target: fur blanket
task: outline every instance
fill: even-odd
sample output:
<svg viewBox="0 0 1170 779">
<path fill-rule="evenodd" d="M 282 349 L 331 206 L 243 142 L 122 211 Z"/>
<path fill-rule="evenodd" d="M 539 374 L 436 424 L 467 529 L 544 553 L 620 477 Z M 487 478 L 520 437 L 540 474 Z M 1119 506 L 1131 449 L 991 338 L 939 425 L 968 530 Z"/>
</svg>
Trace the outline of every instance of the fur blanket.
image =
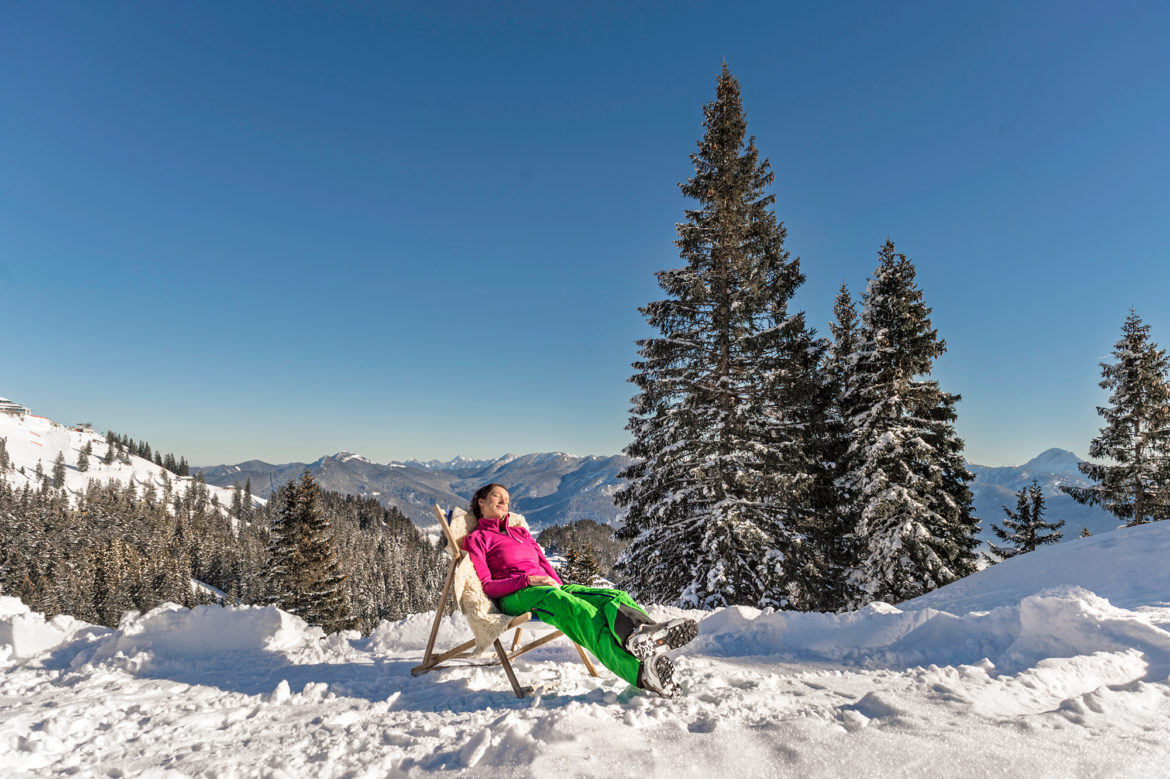
<svg viewBox="0 0 1170 779">
<path fill-rule="evenodd" d="M 463 553 L 456 568 L 453 586 L 454 595 L 461 611 L 469 622 L 475 639 L 475 654 L 484 654 L 492 651 L 494 642 L 506 630 L 513 617 L 500 611 L 495 602 L 487 597 L 469 556 Z M 474 516 L 460 508 L 455 508 L 452 513 L 450 524 L 453 533 L 461 548 L 465 536 L 478 525 Z M 509 526 L 519 526 L 529 529 L 523 516 L 514 513 L 509 515 Z"/>
</svg>

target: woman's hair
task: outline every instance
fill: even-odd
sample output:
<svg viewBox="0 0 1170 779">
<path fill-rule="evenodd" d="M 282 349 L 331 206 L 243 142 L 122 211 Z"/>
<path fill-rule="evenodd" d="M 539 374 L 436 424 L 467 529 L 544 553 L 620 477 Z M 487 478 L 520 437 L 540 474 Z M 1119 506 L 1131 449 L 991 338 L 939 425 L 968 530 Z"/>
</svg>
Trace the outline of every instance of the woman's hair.
<svg viewBox="0 0 1170 779">
<path fill-rule="evenodd" d="M 482 519 L 482 513 L 478 504 L 480 500 L 486 498 L 493 488 L 498 487 L 502 489 L 507 489 L 504 485 L 496 483 L 489 483 L 478 489 L 473 496 L 470 507 L 473 515 L 476 519 Z"/>
</svg>

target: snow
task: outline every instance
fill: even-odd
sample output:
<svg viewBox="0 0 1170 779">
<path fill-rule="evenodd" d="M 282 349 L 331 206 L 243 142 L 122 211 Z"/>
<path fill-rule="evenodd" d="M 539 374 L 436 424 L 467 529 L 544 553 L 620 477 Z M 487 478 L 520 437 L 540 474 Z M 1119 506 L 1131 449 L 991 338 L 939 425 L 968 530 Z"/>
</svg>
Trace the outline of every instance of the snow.
<svg viewBox="0 0 1170 779">
<path fill-rule="evenodd" d="M 735 607 L 689 614 L 700 620 L 699 637 L 675 654 L 683 695 L 667 701 L 631 688 L 610 674 L 590 678 L 566 641 L 555 641 L 515 662 L 521 680 L 538 688 L 535 696 L 517 700 L 499 667 L 464 665 L 412 678 L 409 669 L 421 660 L 433 614 L 420 614 L 379 626 L 368 638 L 350 633 L 329 636 L 272 607 L 182 609 L 168 604 L 146 614 L 127 613 L 116 631 L 61 617 L 47 621 L 10 597 L 0 598 L 0 762 L 7 776 L 171 776 L 372 777 L 435 774 L 457 776 L 931 776 L 1162 776 L 1170 753 L 1170 521 L 1080 540 L 1022 555 L 899 607 L 877 603 L 850 614 L 800 614 Z M 464 640 L 468 631 L 459 616 L 442 620 L 440 647 Z M 651 608 L 659 618 L 685 612 Z"/>
<path fill-rule="evenodd" d="M 139 486 L 152 485 L 160 491 L 168 479 L 179 493 L 195 482 L 193 478 L 175 476 L 150 460 L 130 455 L 126 464 L 116 459 L 108 466 L 101 461 L 107 450 L 105 436 L 84 428 L 71 428 L 44 417 L 31 414 L 22 416 L 0 413 L 0 438 L 5 438 L 12 468 L 3 475 L 16 490 L 27 484 L 37 488 L 35 472 L 38 461 L 51 481 L 55 461 L 59 453 L 63 453 L 65 465 L 65 490 L 72 502 L 83 494 L 92 479 L 101 482 L 116 481 L 126 484 L 131 482 Z M 206 484 L 209 495 L 217 498 L 223 508 L 231 505 L 233 489 Z M 77 468 L 78 456 L 87 442 L 92 444 L 93 453 L 88 457 L 89 469 L 83 472 Z M 254 498 L 258 505 L 262 500 Z"/>
<path fill-rule="evenodd" d="M 1170 533 L 1164 522 L 1129 528 L 1121 528 L 1091 537 L 1071 539 L 1060 545 L 1039 548 L 1026 555 L 1017 556 L 958 581 L 946 587 L 900 605 L 904 609 L 930 607 L 957 613 L 969 611 L 986 611 L 1010 604 L 1027 588 L 1045 589 L 1067 585 L 1081 586 L 1123 608 L 1137 610 L 1147 606 L 1170 609 L 1170 577 L 1145 568 L 1157 566 L 1156 560 L 1170 560 Z"/>
</svg>

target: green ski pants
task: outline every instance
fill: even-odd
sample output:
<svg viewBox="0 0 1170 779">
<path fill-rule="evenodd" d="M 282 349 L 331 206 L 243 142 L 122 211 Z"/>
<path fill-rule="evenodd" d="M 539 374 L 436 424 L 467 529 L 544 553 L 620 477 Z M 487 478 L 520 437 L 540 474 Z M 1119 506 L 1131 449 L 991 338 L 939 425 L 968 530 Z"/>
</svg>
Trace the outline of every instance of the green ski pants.
<svg viewBox="0 0 1170 779">
<path fill-rule="evenodd" d="M 638 624 L 652 621 L 627 593 L 621 590 L 597 588 L 565 583 L 559 587 L 539 586 L 528 587 L 500 598 L 498 602 L 502 611 L 514 616 L 529 612 L 542 621 L 564 632 L 570 639 L 592 652 L 601 663 L 627 682 L 636 685 L 641 661 L 626 651 L 623 646 L 624 640 Z"/>
</svg>

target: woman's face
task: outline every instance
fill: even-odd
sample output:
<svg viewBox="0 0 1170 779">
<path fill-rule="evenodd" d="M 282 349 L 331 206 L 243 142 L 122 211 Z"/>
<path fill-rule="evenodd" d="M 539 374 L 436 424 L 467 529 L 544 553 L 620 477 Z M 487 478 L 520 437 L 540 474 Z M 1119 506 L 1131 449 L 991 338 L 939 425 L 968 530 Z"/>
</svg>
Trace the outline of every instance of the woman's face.
<svg viewBox="0 0 1170 779">
<path fill-rule="evenodd" d="M 510 502 L 510 497 L 506 489 L 498 486 L 492 488 L 487 495 L 479 500 L 479 506 L 481 513 L 484 518 L 502 518 L 508 514 Z"/>
</svg>

